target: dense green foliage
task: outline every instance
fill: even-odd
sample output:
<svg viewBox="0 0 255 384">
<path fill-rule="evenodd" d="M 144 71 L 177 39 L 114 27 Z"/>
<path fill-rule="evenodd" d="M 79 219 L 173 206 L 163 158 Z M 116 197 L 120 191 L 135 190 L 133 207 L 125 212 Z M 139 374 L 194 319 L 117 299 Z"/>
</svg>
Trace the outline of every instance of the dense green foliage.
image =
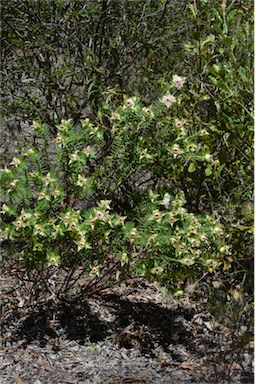
<svg viewBox="0 0 255 384">
<path fill-rule="evenodd" d="M 98 124 L 93 124 L 87 119 L 81 121 L 81 127 L 75 129 L 70 120 L 61 122 L 57 127 L 58 133 L 51 143 L 46 129 L 39 123 L 34 122 L 33 128 L 37 134 L 36 138 L 41 147 L 39 152 L 36 144 L 30 143 L 23 147 L 23 153 L 10 161 L 10 167 L 5 167 L 1 173 L 3 190 L 9 197 L 8 204 L 3 205 L 2 210 L 16 219 L 3 227 L 2 238 L 21 245 L 21 258 L 35 266 L 44 263 L 51 265 L 69 265 L 81 263 L 91 270 L 98 273 L 110 254 L 120 259 L 121 267 L 131 269 L 139 275 L 149 277 L 155 275 L 162 279 L 176 279 L 180 271 L 182 277 L 195 272 L 200 265 L 212 272 L 222 264 L 226 267 L 230 248 L 224 240 L 226 236 L 220 224 L 208 215 L 196 216 L 185 209 L 185 197 L 183 192 L 174 192 L 170 186 L 163 186 L 169 191 L 162 196 L 147 188 L 141 195 L 137 204 L 127 217 L 112 212 L 110 204 L 112 200 L 100 200 L 95 204 L 100 196 L 111 196 L 116 205 L 114 194 L 127 178 L 135 175 L 133 171 L 154 176 L 158 174 L 157 165 L 159 150 L 152 152 L 148 146 L 144 147 L 144 141 L 150 131 L 153 121 L 158 123 L 154 141 L 167 141 L 170 134 L 173 142 L 183 141 L 186 136 L 183 127 L 179 128 L 180 120 L 172 124 L 169 101 L 171 97 L 167 95 L 157 104 L 149 109 L 140 107 L 137 100 L 129 99 L 113 113 L 113 138 L 109 156 L 104 156 L 105 141 L 103 133 L 105 128 Z M 207 150 L 200 150 L 198 154 L 198 144 L 187 140 L 183 149 L 177 144 L 166 146 L 164 155 L 166 169 L 170 166 L 177 170 L 182 167 L 181 162 L 190 162 L 194 158 L 217 169 L 218 163 Z M 137 122 L 131 133 L 128 128 L 130 121 Z M 164 129 L 163 120 L 168 122 Z M 103 163 L 97 163 L 103 156 Z M 177 81 L 184 80 L 178 76 Z"/>
<path fill-rule="evenodd" d="M 4 104 L 2 121 L 14 131 L 20 122 L 33 124 L 34 130 L 22 144 L 20 150 L 3 169 L 1 175 L 5 198 L 2 212 L 14 220 L 3 224 L 2 236 L 7 243 L 16 244 L 26 261 L 49 263 L 84 263 L 89 272 L 95 268 L 96 274 L 111 253 L 119 259 L 122 267 L 149 278 L 180 280 L 194 275 L 204 269 L 212 272 L 217 270 L 246 275 L 251 254 L 253 214 L 252 210 L 253 178 L 252 166 L 253 114 L 253 97 L 252 80 L 253 64 L 252 7 L 247 2 L 235 1 L 231 3 L 214 1 L 189 2 L 169 1 L 89 1 L 85 3 L 65 1 L 6 1 L 2 7 L 3 29 L 2 41 L 3 73 L 2 92 Z"/>
</svg>

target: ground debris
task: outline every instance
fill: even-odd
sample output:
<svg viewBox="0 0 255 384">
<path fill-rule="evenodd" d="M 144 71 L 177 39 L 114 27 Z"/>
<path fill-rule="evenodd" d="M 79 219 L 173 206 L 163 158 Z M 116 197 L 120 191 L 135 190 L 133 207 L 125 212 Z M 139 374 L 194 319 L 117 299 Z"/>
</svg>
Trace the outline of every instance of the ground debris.
<svg viewBox="0 0 255 384">
<path fill-rule="evenodd" d="M 49 384 L 53 382 L 58 384 L 132 384 L 223 383 L 253 383 L 252 366 L 253 344 L 248 340 L 242 344 L 245 348 L 233 344 L 232 335 L 228 327 L 221 324 L 203 307 L 192 305 L 190 301 L 182 302 L 164 294 L 164 290 L 158 284 L 149 283 L 141 279 L 131 279 L 116 286 L 104 288 L 78 302 L 50 301 L 34 308 L 27 307 L 25 302 L 21 305 L 23 297 L 19 288 L 19 298 L 10 298 L 9 302 L 5 299 L 5 310 L 1 319 L 0 384 Z M 247 326 L 243 325 L 238 331 L 241 338 L 247 331 Z M 11 291 L 15 296 L 15 290 L 11 290 L 9 280 L 4 295 Z"/>
</svg>

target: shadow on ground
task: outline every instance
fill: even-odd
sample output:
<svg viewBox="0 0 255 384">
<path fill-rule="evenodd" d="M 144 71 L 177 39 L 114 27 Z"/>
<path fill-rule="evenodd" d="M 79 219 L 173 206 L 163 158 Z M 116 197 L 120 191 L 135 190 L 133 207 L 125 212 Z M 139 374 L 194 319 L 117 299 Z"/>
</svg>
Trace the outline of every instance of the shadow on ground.
<svg viewBox="0 0 255 384">
<path fill-rule="evenodd" d="M 45 346 L 50 338 L 57 339 L 60 335 L 69 340 L 74 340 L 82 345 L 88 342 L 95 343 L 104 340 L 107 336 L 114 337 L 119 346 L 127 349 L 138 348 L 143 355 L 154 357 L 153 351 L 155 347 L 161 346 L 167 353 L 170 344 L 180 343 L 187 346 L 192 338 L 191 332 L 186 328 L 184 324 L 190 321 L 194 314 L 193 310 L 181 307 L 182 306 L 173 309 L 154 303 L 133 302 L 122 298 L 115 294 L 99 296 L 99 312 L 96 314 L 86 300 L 77 304 L 72 302 L 59 304 L 55 306 L 50 303 L 35 311 L 17 319 L 18 320 L 14 328 L 13 339 L 22 343 L 24 347 L 33 342 L 38 342 L 40 346 Z M 101 301 L 107 309 L 108 314 L 112 315 L 112 320 L 104 319 L 104 315 L 100 310 L 100 305 Z M 16 323 L 14 318 L 11 323 Z"/>
</svg>

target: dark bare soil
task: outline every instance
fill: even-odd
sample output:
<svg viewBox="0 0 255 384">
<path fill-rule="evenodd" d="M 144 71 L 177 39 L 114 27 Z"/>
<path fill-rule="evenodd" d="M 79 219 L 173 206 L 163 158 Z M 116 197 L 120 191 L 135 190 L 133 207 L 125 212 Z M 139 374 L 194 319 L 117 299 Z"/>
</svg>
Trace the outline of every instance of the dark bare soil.
<svg viewBox="0 0 255 384">
<path fill-rule="evenodd" d="M 235 329 L 223 324 L 207 310 L 207 304 L 196 302 L 188 295 L 183 299 L 178 301 L 169 295 L 157 284 L 148 283 L 140 279 L 132 279 L 109 288 L 103 288 L 77 301 L 72 299 L 46 300 L 39 305 L 29 306 L 30 301 L 9 274 L 3 274 L 1 278 L 2 292 L 1 344 L 0 353 L 0 384 L 18 383 L 41 384 L 51 383 L 62 384 L 115 384 L 208 383 L 253 383 L 252 363 L 253 357 L 253 345 L 247 324 L 240 324 Z"/>
</svg>

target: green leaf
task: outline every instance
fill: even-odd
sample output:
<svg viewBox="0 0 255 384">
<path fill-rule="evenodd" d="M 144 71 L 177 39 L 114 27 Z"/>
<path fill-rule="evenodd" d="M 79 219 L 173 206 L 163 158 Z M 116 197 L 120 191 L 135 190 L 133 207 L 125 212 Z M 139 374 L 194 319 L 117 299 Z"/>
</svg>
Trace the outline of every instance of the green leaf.
<svg viewBox="0 0 255 384">
<path fill-rule="evenodd" d="M 212 170 L 211 167 L 207 167 L 205 171 L 205 174 L 207 177 L 211 175 L 212 174 Z"/>
<path fill-rule="evenodd" d="M 188 172 L 193 173 L 196 169 L 196 165 L 192 162 L 189 164 L 188 171 Z"/>
<path fill-rule="evenodd" d="M 208 36 L 207 37 L 207 38 L 201 42 L 201 48 L 203 48 L 206 44 L 211 43 L 213 43 L 215 40 L 215 35 L 211 34 Z"/>
<path fill-rule="evenodd" d="M 196 8 L 193 4 L 189 4 L 189 7 L 192 13 L 194 18 L 198 17 L 197 16 L 197 9 Z"/>
<path fill-rule="evenodd" d="M 217 167 L 217 176 L 219 177 L 222 171 L 225 166 L 225 164 L 220 165 L 222 166 Z"/>
</svg>

